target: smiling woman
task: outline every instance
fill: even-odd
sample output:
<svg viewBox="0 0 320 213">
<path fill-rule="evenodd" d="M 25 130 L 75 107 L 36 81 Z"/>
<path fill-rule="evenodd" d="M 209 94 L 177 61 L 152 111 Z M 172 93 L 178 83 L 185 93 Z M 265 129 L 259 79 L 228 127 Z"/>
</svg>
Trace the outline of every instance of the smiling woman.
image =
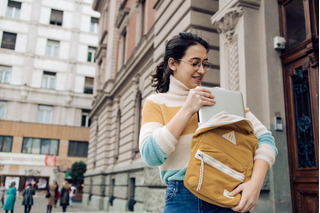
<svg viewBox="0 0 320 213">
<path fill-rule="evenodd" d="M 165 53 L 163 60 L 156 68 L 155 72 L 152 76 L 152 85 L 158 93 L 148 97 L 144 104 L 142 112 L 142 126 L 140 131 L 139 144 L 140 153 L 145 163 L 149 166 L 159 166 L 161 179 L 167 185 L 164 212 L 233 212 L 235 211 L 246 212 L 253 209 L 256 203 L 266 173 L 271 164 L 261 159 L 267 159 L 273 162 L 274 160 L 275 151 L 272 146 L 264 149 L 258 147 L 255 157 L 256 162 L 258 166 L 253 168 L 253 180 L 239 185 L 232 193 L 232 197 L 242 192 L 242 197 L 239 205 L 234 208 L 226 208 L 206 202 L 197 197 L 188 190 L 183 183 L 191 153 L 190 149 L 192 138 L 198 127 L 197 111 L 204 106 L 213 106 L 216 102 L 213 95 L 208 89 L 201 87 L 201 83 L 206 73 L 211 68 L 207 58 L 208 46 L 207 42 L 195 35 L 190 33 L 180 33 L 167 42 Z M 265 144 L 267 143 L 274 144 L 273 137 L 268 132 L 264 131 L 258 140 Z M 248 119 L 252 117 L 255 128 L 265 130 L 255 118 L 252 114 L 248 113 Z M 218 182 L 214 182 L 213 185 L 218 184 Z M 270 154 L 270 159 L 266 155 Z"/>
</svg>

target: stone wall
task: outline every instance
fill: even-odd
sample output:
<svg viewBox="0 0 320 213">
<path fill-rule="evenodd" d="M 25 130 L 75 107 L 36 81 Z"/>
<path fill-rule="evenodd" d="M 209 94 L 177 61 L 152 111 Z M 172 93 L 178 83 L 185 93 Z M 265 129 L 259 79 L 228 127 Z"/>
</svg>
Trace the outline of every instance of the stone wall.
<svg viewBox="0 0 320 213">
<path fill-rule="evenodd" d="M 113 212 L 117 212 L 128 211 L 128 202 L 131 197 L 135 200 L 134 211 L 140 212 L 144 211 L 153 212 L 161 212 L 163 211 L 166 186 L 161 182 L 158 168 L 153 168 L 145 167 L 142 163 L 139 167 L 134 168 L 136 169 L 120 170 L 114 169 L 106 172 L 87 175 L 85 179 L 85 185 L 83 199 L 84 203 L 98 210 L 103 210 Z M 130 195 L 130 189 L 133 189 L 133 194 Z M 130 184 L 134 181 L 134 185 Z"/>
</svg>

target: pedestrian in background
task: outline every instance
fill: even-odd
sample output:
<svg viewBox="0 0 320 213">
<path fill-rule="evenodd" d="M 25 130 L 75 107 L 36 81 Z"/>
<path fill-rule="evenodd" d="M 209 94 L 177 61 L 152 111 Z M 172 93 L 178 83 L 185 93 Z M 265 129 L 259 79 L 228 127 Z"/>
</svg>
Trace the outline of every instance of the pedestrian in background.
<svg viewBox="0 0 320 213">
<path fill-rule="evenodd" d="M 56 193 L 54 207 L 56 207 L 58 199 L 59 199 L 60 195 L 58 182 L 56 182 L 56 187 L 57 185 L 56 189 Z"/>
<path fill-rule="evenodd" d="M 22 193 L 23 198 L 22 205 L 26 206 L 25 207 L 25 213 L 30 213 L 31 209 L 32 206 L 34 202 L 33 197 L 34 194 L 35 196 L 35 189 L 33 188 L 31 183 L 29 183 L 23 191 L 23 195 Z"/>
<path fill-rule="evenodd" d="M 76 187 L 72 184 L 70 188 L 69 198 L 70 196 L 69 201 L 70 206 L 72 206 L 72 204 L 74 200 L 75 194 L 76 196 L 76 191 L 77 191 Z"/>
<path fill-rule="evenodd" d="M 14 211 L 14 206 L 16 199 L 16 186 L 15 188 L 16 183 L 14 182 L 13 181 L 10 185 L 8 190 L 7 191 L 7 195 L 4 206 L 3 207 L 3 211 L 4 209 L 6 213 L 8 213 L 8 211 L 12 211 L 10 212 L 13 213 Z"/>
<path fill-rule="evenodd" d="M 68 181 L 64 181 L 63 187 L 62 188 L 60 192 L 60 206 L 62 206 L 63 213 L 64 212 L 66 212 L 67 208 L 67 207 L 69 204 L 69 197 L 70 189 Z"/>
<path fill-rule="evenodd" d="M 51 213 L 52 209 L 52 206 L 55 205 L 55 201 L 57 190 L 58 192 L 58 187 L 56 181 L 57 180 L 53 180 L 51 184 L 48 187 L 48 191 L 50 195 L 51 196 L 47 197 L 48 201 L 47 208 L 47 213 Z"/>
<path fill-rule="evenodd" d="M 5 188 L 3 182 L 1 182 L 0 191 L 0 196 L 2 207 L 1 207 L 2 209 L 4 205 L 4 201 L 6 189 Z"/>
</svg>

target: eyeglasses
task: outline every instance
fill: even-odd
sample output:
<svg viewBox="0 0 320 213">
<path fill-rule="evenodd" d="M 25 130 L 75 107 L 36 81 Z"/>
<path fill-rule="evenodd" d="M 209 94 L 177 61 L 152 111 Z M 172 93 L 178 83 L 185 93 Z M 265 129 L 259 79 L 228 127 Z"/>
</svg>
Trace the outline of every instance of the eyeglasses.
<svg viewBox="0 0 320 213">
<path fill-rule="evenodd" d="M 210 70 L 210 69 L 212 66 L 212 64 L 206 61 L 206 62 L 201 63 L 201 61 L 199 60 L 193 60 L 192 62 L 187 60 L 181 59 L 178 60 L 188 63 L 193 66 L 194 71 L 198 71 L 200 68 L 202 63 L 202 65 L 204 70 L 206 71 Z"/>
</svg>

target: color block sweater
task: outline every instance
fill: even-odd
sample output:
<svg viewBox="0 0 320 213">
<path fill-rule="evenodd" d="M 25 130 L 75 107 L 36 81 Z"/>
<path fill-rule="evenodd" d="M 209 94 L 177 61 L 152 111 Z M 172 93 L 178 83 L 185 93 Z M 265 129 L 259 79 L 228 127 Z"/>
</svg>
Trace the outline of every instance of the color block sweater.
<svg viewBox="0 0 320 213">
<path fill-rule="evenodd" d="M 163 183 L 167 183 L 169 181 L 179 180 L 183 181 L 190 157 L 190 149 L 192 137 L 198 127 L 198 123 L 197 114 L 194 114 L 187 124 L 178 140 L 175 138 L 167 128 L 166 125 L 182 107 L 186 100 L 190 89 L 171 75 L 169 91 L 165 93 L 160 93 L 149 96 L 144 104 L 142 112 L 142 126 L 140 131 L 139 146 L 140 152 L 143 159 L 146 164 L 151 167 L 155 166 L 159 166 L 161 179 Z M 246 118 L 251 121 L 255 134 L 259 140 L 254 159 L 262 159 L 269 163 L 270 168 L 275 160 L 277 149 L 272 134 L 266 128 L 251 112 L 246 112 Z"/>
</svg>

